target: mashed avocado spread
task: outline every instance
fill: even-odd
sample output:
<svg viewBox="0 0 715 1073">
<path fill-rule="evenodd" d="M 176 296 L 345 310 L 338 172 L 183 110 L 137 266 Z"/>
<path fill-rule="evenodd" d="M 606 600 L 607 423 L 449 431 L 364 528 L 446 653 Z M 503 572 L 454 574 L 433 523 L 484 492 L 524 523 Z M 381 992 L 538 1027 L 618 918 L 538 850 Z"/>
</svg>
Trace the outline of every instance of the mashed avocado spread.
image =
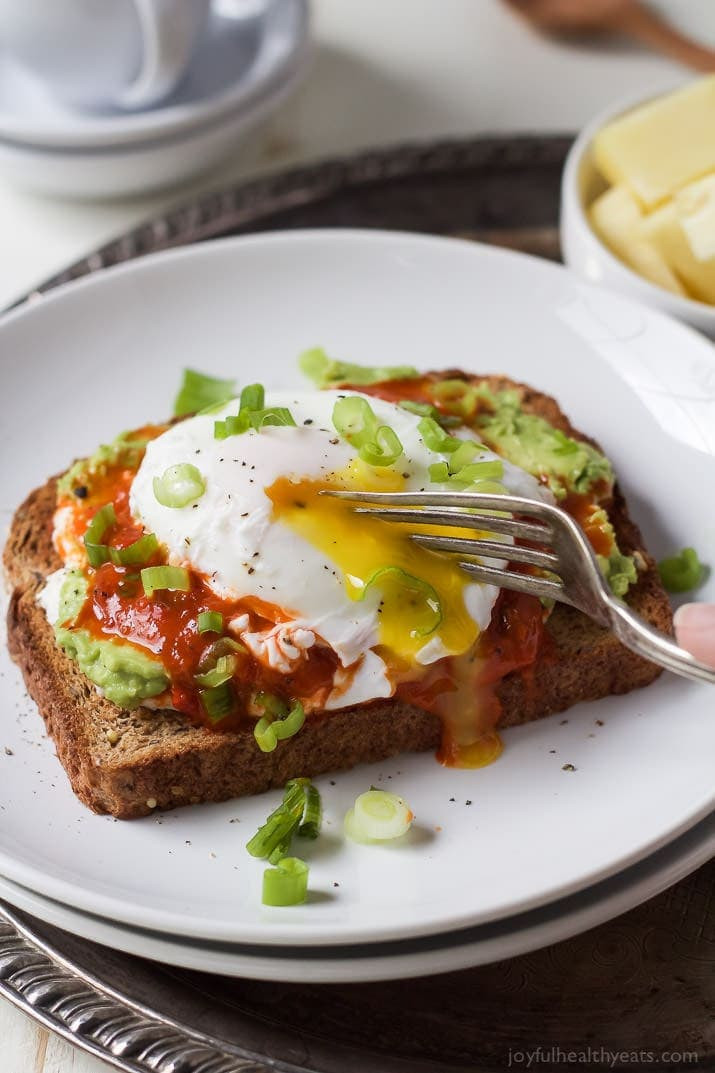
<svg viewBox="0 0 715 1073">
<path fill-rule="evenodd" d="M 118 465 L 134 468 L 138 466 L 144 451 L 149 441 L 131 432 L 123 432 L 110 443 L 100 445 L 92 456 L 79 460 L 59 479 L 57 487 L 59 495 L 69 495 L 76 487 L 90 484 L 93 477 L 105 473 L 108 468 Z"/>
<path fill-rule="evenodd" d="M 69 628 L 79 612 L 87 595 L 87 581 L 78 570 L 69 571 L 60 591 L 59 616 L 55 628 L 56 640 L 70 658 L 75 660 L 84 674 L 102 690 L 106 698 L 124 709 L 138 707 L 144 699 L 158 695 L 170 684 L 161 664 L 127 641 L 95 638 L 85 629 Z"/>
<path fill-rule="evenodd" d="M 569 492 L 586 494 L 599 484 L 605 484 L 610 494 L 614 479 L 612 467 L 607 458 L 589 444 L 569 437 L 540 416 L 521 411 L 518 393 L 514 391 L 492 392 L 480 387 L 479 392 L 493 408 L 490 412 L 480 412 L 475 423 L 484 441 L 498 453 L 519 467 L 536 476 L 543 477 L 557 500 L 564 499 Z"/>
</svg>

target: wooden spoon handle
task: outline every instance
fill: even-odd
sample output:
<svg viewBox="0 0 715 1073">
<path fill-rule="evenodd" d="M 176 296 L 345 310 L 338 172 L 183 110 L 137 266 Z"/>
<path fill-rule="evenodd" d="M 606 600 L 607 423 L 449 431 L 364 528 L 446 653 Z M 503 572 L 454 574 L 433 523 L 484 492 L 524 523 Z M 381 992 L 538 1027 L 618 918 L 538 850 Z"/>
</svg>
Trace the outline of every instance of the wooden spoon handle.
<svg viewBox="0 0 715 1073">
<path fill-rule="evenodd" d="M 655 12 L 636 0 L 631 0 L 612 14 L 613 27 L 687 66 L 699 71 L 710 72 L 715 71 L 715 50 L 702 45 L 683 34 Z"/>
</svg>

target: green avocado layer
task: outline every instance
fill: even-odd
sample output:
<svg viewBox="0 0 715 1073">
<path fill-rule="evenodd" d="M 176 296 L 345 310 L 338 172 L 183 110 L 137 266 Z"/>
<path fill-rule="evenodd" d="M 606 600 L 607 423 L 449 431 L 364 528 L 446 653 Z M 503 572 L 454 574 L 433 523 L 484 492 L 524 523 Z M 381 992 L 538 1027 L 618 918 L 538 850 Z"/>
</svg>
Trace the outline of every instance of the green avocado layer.
<svg viewBox="0 0 715 1073">
<path fill-rule="evenodd" d="M 476 424 L 484 441 L 503 457 L 535 476 L 543 478 L 557 499 L 564 499 L 570 491 L 585 495 L 596 486 L 605 484 L 610 492 L 614 481 L 613 469 L 605 456 L 589 444 L 569 437 L 540 416 L 521 411 L 518 393 L 513 391 L 494 393 L 480 389 L 480 394 L 487 398 L 494 411 L 478 413 Z"/>
<path fill-rule="evenodd" d="M 123 432 L 109 444 L 100 445 L 91 456 L 77 461 L 59 480 L 57 486 L 59 494 L 70 495 L 75 488 L 90 485 L 93 478 L 106 472 L 109 467 L 116 465 L 122 465 L 132 469 L 138 467 L 149 440 L 137 437 L 133 432 Z"/>
<path fill-rule="evenodd" d="M 102 690 L 107 699 L 123 708 L 136 708 L 145 700 L 164 692 L 170 683 L 161 663 L 151 657 L 129 642 L 121 640 L 95 638 L 86 630 L 72 626 L 84 602 L 87 592 L 87 581 L 79 571 L 73 570 L 65 577 L 60 594 L 59 616 L 55 629 L 56 641 L 69 657 L 75 660 L 84 674 Z"/>
</svg>

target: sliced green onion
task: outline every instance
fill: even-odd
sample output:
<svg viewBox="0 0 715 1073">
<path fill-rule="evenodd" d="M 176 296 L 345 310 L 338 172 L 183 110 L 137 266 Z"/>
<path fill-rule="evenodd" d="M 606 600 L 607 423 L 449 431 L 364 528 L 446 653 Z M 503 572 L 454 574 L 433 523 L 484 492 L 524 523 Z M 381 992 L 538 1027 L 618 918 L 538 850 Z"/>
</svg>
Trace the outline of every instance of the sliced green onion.
<svg viewBox="0 0 715 1073">
<path fill-rule="evenodd" d="M 116 516 L 114 507 L 112 503 L 107 503 L 96 512 L 87 529 L 84 536 L 84 542 L 90 566 L 97 567 L 110 560 L 110 550 L 104 542 L 105 535 L 111 527 L 116 524 Z"/>
<path fill-rule="evenodd" d="M 255 410 L 241 410 L 237 416 L 229 416 L 223 421 L 217 421 L 214 425 L 214 437 L 218 439 L 224 439 L 230 436 L 244 433 L 252 428 L 258 431 L 267 426 L 286 426 L 295 427 L 296 423 L 289 409 L 284 407 L 275 407 Z"/>
<path fill-rule="evenodd" d="M 481 494 L 500 495 L 508 495 L 509 491 L 502 483 L 495 481 L 486 480 L 478 481 L 470 486 L 470 490 Z M 483 513 L 496 513 L 494 512 L 485 510 Z M 504 512 L 497 512 L 501 514 Z"/>
<path fill-rule="evenodd" d="M 463 467 L 473 462 L 474 459 L 481 450 L 488 450 L 484 446 L 468 440 L 460 441 L 458 446 L 453 452 L 449 460 L 450 471 L 454 473 Z"/>
<path fill-rule="evenodd" d="M 219 722 L 228 716 L 234 709 L 235 698 L 230 682 L 226 681 L 217 686 L 199 690 L 199 696 L 202 707 L 212 723 Z"/>
<path fill-rule="evenodd" d="M 334 406 L 332 418 L 334 426 L 340 435 L 358 450 L 359 457 L 364 461 L 375 466 L 391 466 L 403 452 L 402 442 L 390 426 L 378 424 L 378 419 L 367 400 L 358 396 L 348 396 L 337 400 Z"/>
<path fill-rule="evenodd" d="M 247 410 L 258 410 L 263 409 L 265 402 L 265 391 L 263 385 L 259 384 L 252 384 L 243 388 L 240 397 L 240 411 Z"/>
<path fill-rule="evenodd" d="M 372 789 L 359 796 L 345 817 L 344 828 L 346 835 L 353 840 L 366 843 L 388 841 L 403 836 L 409 830 L 414 818 L 412 811 L 402 798 L 384 790 Z"/>
<path fill-rule="evenodd" d="M 313 348 L 302 353 L 299 358 L 300 370 L 319 387 L 335 386 L 340 384 L 363 385 L 378 383 L 392 380 L 413 379 L 420 375 L 417 369 L 411 366 L 365 366 L 353 363 L 341 362 L 330 358 L 322 348 Z"/>
<path fill-rule="evenodd" d="M 235 382 L 231 380 L 225 380 L 212 377 L 191 369 L 185 369 L 181 386 L 175 400 L 173 410 L 174 416 L 180 416 L 214 407 L 228 401 L 235 396 Z"/>
<path fill-rule="evenodd" d="M 665 588 L 669 591 L 675 593 L 687 592 L 697 587 L 704 577 L 705 569 L 696 552 L 691 546 L 683 549 L 674 556 L 665 558 L 657 564 L 660 577 Z"/>
<path fill-rule="evenodd" d="M 195 680 L 199 685 L 211 688 L 218 687 L 231 679 L 235 672 L 237 664 L 235 655 L 227 654 L 219 657 L 214 667 L 207 671 L 194 676 Z"/>
<path fill-rule="evenodd" d="M 154 533 L 146 533 L 126 547 L 119 549 L 113 547 L 109 549 L 111 561 L 116 565 L 137 565 L 145 562 L 155 554 L 159 547 L 159 541 Z"/>
<path fill-rule="evenodd" d="M 241 643 L 228 636 L 222 636 L 211 644 L 204 653 L 198 665 L 198 671 L 203 673 L 211 670 L 221 656 L 228 655 L 234 653 L 245 653 L 246 649 Z"/>
<path fill-rule="evenodd" d="M 442 413 L 433 405 L 410 400 L 402 400 L 397 405 L 402 409 L 416 415 L 423 417 L 428 417 L 432 419 L 444 428 L 458 426 L 462 423 L 459 417 Z"/>
<path fill-rule="evenodd" d="M 450 436 L 432 417 L 424 417 L 418 424 L 418 430 L 427 448 L 432 451 L 440 453 L 454 453 L 459 448 L 463 441 L 458 438 Z"/>
<path fill-rule="evenodd" d="M 254 737 L 262 752 L 273 752 L 277 746 L 278 741 L 287 739 L 295 735 L 302 727 L 305 721 L 305 713 L 302 704 L 296 700 L 286 715 L 277 717 L 268 714 L 259 719 L 254 729 Z"/>
<path fill-rule="evenodd" d="M 262 899 L 263 905 L 274 906 L 295 906 L 305 902 L 307 894 L 309 867 L 305 862 L 297 858 L 286 857 L 279 861 L 276 867 L 265 869 L 263 877 Z"/>
<path fill-rule="evenodd" d="M 456 414 L 465 419 L 474 415 L 477 409 L 478 393 L 474 386 L 461 379 L 448 379 L 432 384 L 432 393 L 441 407 L 449 413 Z"/>
<path fill-rule="evenodd" d="M 297 832 L 298 836 L 315 839 L 319 836 L 322 821 L 322 804 L 320 794 L 315 786 L 309 784 L 304 789 L 304 803 L 303 812 Z"/>
<path fill-rule="evenodd" d="M 358 454 L 362 460 L 373 466 L 389 466 L 394 464 L 403 452 L 403 446 L 398 436 L 391 427 L 384 425 L 377 429 L 374 442 L 364 443 L 359 447 Z"/>
<path fill-rule="evenodd" d="M 156 590 L 190 591 L 190 577 L 187 568 L 165 565 L 151 567 L 146 567 L 141 570 L 141 580 L 146 596 L 151 597 Z"/>
<path fill-rule="evenodd" d="M 156 500 L 163 506 L 173 508 L 181 508 L 199 499 L 205 492 L 205 482 L 199 470 L 191 463 L 181 463 L 167 468 L 160 478 L 154 476 L 153 483 L 153 490 Z"/>
<path fill-rule="evenodd" d="M 334 406 L 332 417 L 333 424 L 338 433 L 352 445 L 358 448 L 367 443 L 374 442 L 379 426 L 377 417 L 366 399 L 358 396 L 346 396 L 337 400 Z"/>
<path fill-rule="evenodd" d="M 428 468 L 429 477 L 431 482 L 436 483 L 445 483 L 449 481 L 450 475 L 448 464 L 445 462 L 432 463 Z"/>
<path fill-rule="evenodd" d="M 261 409 L 253 411 L 249 411 L 249 420 L 250 426 L 258 431 L 263 427 L 268 426 L 288 426 L 295 427 L 296 423 L 289 409 L 285 407 L 272 407 L 274 408 Z"/>
<path fill-rule="evenodd" d="M 310 784 L 310 779 L 293 779 L 286 785 L 282 802 L 268 817 L 266 821 L 246 845 L 247 852 L 254 857 L 266 859 L 281 845 L 292 837 L 301 821 L 304 812 L 305 796 L 305 787 Z"/>
<path fill-rule="evenodd" d="M 198 633 L 210 632 L 219 633 L 223 632 L 223 615 L 217 611 L 203 611 L 198 614 L 197 621 Z"/>
<path fill-rule="evenodd" d="M 464 466 L 457 471 L 453 466 L 453 476 L 455 481 L 462 482 L 469 484 L 484 480 L 500 479 L 503 475 L 503 463 L 499 460 L 487 460 L 487 461 L 472 463 Z"/>
<path fill-rule="evenodd" d="M 398 583 L 403 593 L 411 593 L 413 597 L 410 602 L 414 604 L 414 597 L 418 598 L 426 609 L 428 621 L 426 627 L 412 629 L 412 635 L 421 637 L 430 635 L 440 626 L 443 617 L 441 600 L 437 592 L 432 585 L 397 566 L 389 565 L 376 570 L 364 584 L 355 594 L 351 593 L 353 599 L 364 600 L 370 590 L 373 586 L 382 587 L 381 582 L 392 580 Z M 414 616 L 414 606 L 410 611 Z"/>
<path fill-rule="evenodd" d="M 277 695 L 265 692 L 259 692 L 254 695 L 253 700 L 254 705 L 260 708 L 273 717 L 282 717 L 288 712 L 288 706 L 286 702 Z"/>
<path fill-rule="evenodd" d="M 279 843 L 267 858 L 268 862 L 272 865 L 276 865 L 282 859 L 288 856 L 292 839 L 292 834 Z"/>
</svg>

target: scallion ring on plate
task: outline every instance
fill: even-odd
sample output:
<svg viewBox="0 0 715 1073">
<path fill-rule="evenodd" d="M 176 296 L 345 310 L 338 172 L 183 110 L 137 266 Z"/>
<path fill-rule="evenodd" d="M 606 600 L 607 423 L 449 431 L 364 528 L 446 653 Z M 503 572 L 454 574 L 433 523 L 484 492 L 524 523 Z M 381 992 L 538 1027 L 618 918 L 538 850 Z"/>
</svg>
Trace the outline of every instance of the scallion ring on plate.
<svg viewBox="0 0 715 1073">
<path fill-rule="evenodd" d="M 387 841 L 400 837 L 408 831 L 415 817 L 408 805 L 401 797 L 384 790 L 371 789 L 359 796 L 345 817 L 344 824 L 345 833 L 352 840 L 365 843 Z"/>
<path fill-rule="evenodd" d="M 269 906 L 295 906 L 305 902 L 307 895 L 309 869 L 307 864 L 298 858 L 286 857 L 277 862 L 276 866 L 265 870 L 263 876 L 262 899 L 263 904 Z"/>
<path fill-rule="evenodd" d="M 181 508 L 196 501 L 204 494 L 206 486 L 203 478 L 197 467 L 190 463 L 181 463 L 168 467 L 160 477 L 153 477 L 153 490 L 156 500 L 163 506 L 171 508 Z"/>
</svg>

